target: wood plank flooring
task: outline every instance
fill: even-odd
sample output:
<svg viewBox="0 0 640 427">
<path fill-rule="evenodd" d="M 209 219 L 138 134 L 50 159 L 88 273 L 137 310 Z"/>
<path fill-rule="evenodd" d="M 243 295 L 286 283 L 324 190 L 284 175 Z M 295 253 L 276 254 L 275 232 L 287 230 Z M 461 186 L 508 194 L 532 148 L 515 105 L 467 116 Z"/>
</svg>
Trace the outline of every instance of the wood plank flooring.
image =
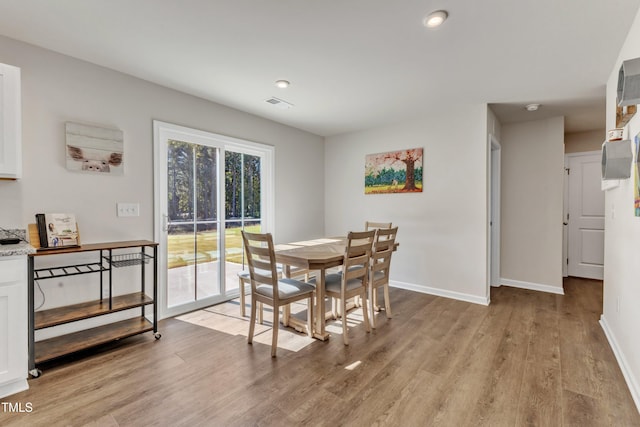
<svg viewBox="0 0 640 427">
<path fill-rule="evenodd" d="M 392 288 L 391 296 L 394 318 L 388 321 L 383 313 L 378 314 L 377 329 L 367 335 L 356 311 L 350 315 L 350 346 L 343 346 L 340 325 L 328 325 L 333 337 L 324 343 L 281 328 L 277 359 L 270 358 L 270 323 L 257 327 L 255 344 L 247 345 L 248 318 L 240 318 L 238 303 L 229 303 L 160 323 L 161 341 L 148 334 L 129 338 L 54 365 L 44 366 L 43 376 L 29 380 L 30 389 L 2 400 L 34 407 L 31 413 L 11 413 L 0 409 L 0 426 L 307 426 L 640 426 L 640 417 L 599 323 L 602 304 L 602 282 L 570 278 L 565 281 L 565 296 L 504 287 L 493 289 L 489 307 Z"/>
</svg>

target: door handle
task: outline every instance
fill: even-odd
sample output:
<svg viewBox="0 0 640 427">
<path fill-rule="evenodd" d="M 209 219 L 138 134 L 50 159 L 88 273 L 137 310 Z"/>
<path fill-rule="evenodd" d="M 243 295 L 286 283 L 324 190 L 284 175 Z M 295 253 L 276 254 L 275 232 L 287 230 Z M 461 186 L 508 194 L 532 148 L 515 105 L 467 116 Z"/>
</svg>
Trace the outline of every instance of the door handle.
<svg viewBox="0 0 640 427">
<path fill-rule="evenodd" d="M 166 214 L 162 214 L 162 227 L 163 231 L 167 232 L 168 230 L 168 215 Z"/>
</svg>

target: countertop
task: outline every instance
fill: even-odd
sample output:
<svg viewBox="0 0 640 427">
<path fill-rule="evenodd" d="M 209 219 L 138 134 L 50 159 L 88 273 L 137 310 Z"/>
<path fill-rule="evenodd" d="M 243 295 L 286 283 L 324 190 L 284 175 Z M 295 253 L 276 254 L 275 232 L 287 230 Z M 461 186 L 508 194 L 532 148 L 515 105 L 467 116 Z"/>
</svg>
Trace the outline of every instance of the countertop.
<svg viewBox="0 0 640 427">
<path fill-rule="evenodd" d="M 0 257 L 9 256 L 15 256 L 26 255 L 31 254 L 36 252 L 36 249 L 29 244 L 26 240 L 26 230 L 22 229 L 2 229 L 0 232 L 0 238 L 20 238 L 23 240 L 16 244 L 0 245 Z"/>
</svg>

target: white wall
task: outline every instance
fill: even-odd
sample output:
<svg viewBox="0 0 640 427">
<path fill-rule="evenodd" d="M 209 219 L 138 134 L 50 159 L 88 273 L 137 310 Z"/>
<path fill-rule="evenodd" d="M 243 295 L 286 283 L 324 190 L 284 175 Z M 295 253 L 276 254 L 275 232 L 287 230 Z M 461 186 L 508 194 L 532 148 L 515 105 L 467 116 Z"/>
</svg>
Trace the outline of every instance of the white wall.
<svg viewBox="0 0 640 427">
<path fill-rule="evenodd" d="M 324 193 L 323 163 L 315 160 L 323 157 L 323 138 L 318 136 L 172 90 L 120 73 L 0 36 L 0 61 L 22 67 L 24 179 L 14 182 L 0 181 L 0 197 L 3 201 L 0 213 L 0 223 L 4 226 L 23 226 L 34 221 L 33 214 L 44 211 L 57 210 L 76 212 L 81 227 L 83 242 L 138 238 L 153 238 L 152 120 L 156 119 L 276 146 L 276 236 L 283 241 L 323 234 L 322 202 L 309 188 L 320 194 Z M 65 170 L 64 124 L 68 120 L 123 129 L 125 138 L 125 175 L 121 177 L 75 174 Z M 115 213 L 116 201 L 140 201 L 141 214 L 140 218 L 116 218 Z M 5 199 L 11 201 L 12 205 L 4 204 Z"/>
<path fill-rule="evenodd" d="M 457 106 L 455 111 L 438 113 L 413 121 L 327 138 L 325 160 L 326 167 L 325 226 L 328 235 L 343 235 L 350 230 L 362 230 L 366 220 L 390 221 L 399 226 L 399 249 L 394 256 L 391 277 L 392 284 L 410 289 L 481 303 L 488 302 L 487 268 L 487 104 Z M 424 148 L 424 176 L 423 193 L 364 195 L 364 157 L 369 154 L 417 147 Z"/>
<path fill-rule="evenodd" d="M 323 199 L 324 189 L 324 141 L 321 137 L 153 84 L 130 76 L 0 36 L 0 62 L 20 66 L 22 73 L 23 135 L 23 178 L 18 181 L 0 181 L 0 227 L 26 228 L 27 224 L 35 222 L 34 213 L 62 211 L 76 213 L 83 243 L 154 238 L 153 209 L 153 149 L 152 120 L 156 119 L 275 146 L 276 214 L 274 235 L 277 241 L 291 241 L 324 235 Z M 64 124 L 66 120 L 120 129 L 124 131 L 125 176 L 107 176 L 72 173 L 65 168 L 65 139 Z M 87 286 L 61 288 L 48 294 L 47 304 L 53 306 L 73 302 L 68 299 L 86 299 Z M 116 202 L 136 202 L 140 204 L 140 217 L 116 218 Z"/>
<path fill-rule="evenodd" d="M 564 155 L 563 151 L 564 129 L 564 117 L 558 117 L 544 120 L 506 124 L 502 124 L 502 157 L 501 194 L 502 199 L 501 220 L 501 284 L 558 293 L 562 293 L 562 223 Z"/>
<path fill-rule="evenodd" d="M 604 302 L 601 323 L 616 355 L 638 408 L 640 409 L 640 338 L 638 331 L 640 320 L 640 238 L 640 218 L 634 216 L 634 178 L 620 181 L 620 185 L 605 192 L 605 249 Z M 622 61 L 640 57 L 640 12 L 639 12 L 607 82 L 607 129 L 615 129 L 615 107 L 618 72 Z M 636 114 L 625 128 L 625 138 L 632 139 L 640 133 L 640 114 Z"/>
</svg>

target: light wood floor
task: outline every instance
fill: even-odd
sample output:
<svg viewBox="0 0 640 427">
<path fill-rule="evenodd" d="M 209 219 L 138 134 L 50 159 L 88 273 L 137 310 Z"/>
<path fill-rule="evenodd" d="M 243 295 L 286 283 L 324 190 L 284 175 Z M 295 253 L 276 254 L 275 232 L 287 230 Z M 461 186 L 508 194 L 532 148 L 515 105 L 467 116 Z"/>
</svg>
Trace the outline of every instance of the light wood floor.
<svg viewBox="0 0 640 427">
<path fill-rule="evenodd" d="M 270 356 L 268 325 L 256 330 L 265 340 L 246 345 L 247 320 L 238 318 L 238 307 L 229 303 L 179 319 L 169 319 L 160 323 L 163 338 L 156 342 L 150 334 L 134 337 L 100 349 L 77 360 L 44 368 L 43 376 L 29 381 L 31 389 L 3 400 L 33 405 L 32 413 L 3 413 L 0 406 L 0 425 L 184 426 L 317 425 L 373 426 L 640 426 L 640 417 L 598 321 L 602 304 L 602 282 L 570 279 L 565 282 L 565 296 L 502 287 L 492 290 L 492 304 L 488 307 L 396 289 L 391 290 L 394 318 L 388 322 L 382 313 L 378 318 L 378 329 L 367 335 L 355 315 L 348 348 L 344 346 L 337 327 L 328 342 L 320 342 L 280 330 L 283 344 L 274 360 Z"/>
</svg>

